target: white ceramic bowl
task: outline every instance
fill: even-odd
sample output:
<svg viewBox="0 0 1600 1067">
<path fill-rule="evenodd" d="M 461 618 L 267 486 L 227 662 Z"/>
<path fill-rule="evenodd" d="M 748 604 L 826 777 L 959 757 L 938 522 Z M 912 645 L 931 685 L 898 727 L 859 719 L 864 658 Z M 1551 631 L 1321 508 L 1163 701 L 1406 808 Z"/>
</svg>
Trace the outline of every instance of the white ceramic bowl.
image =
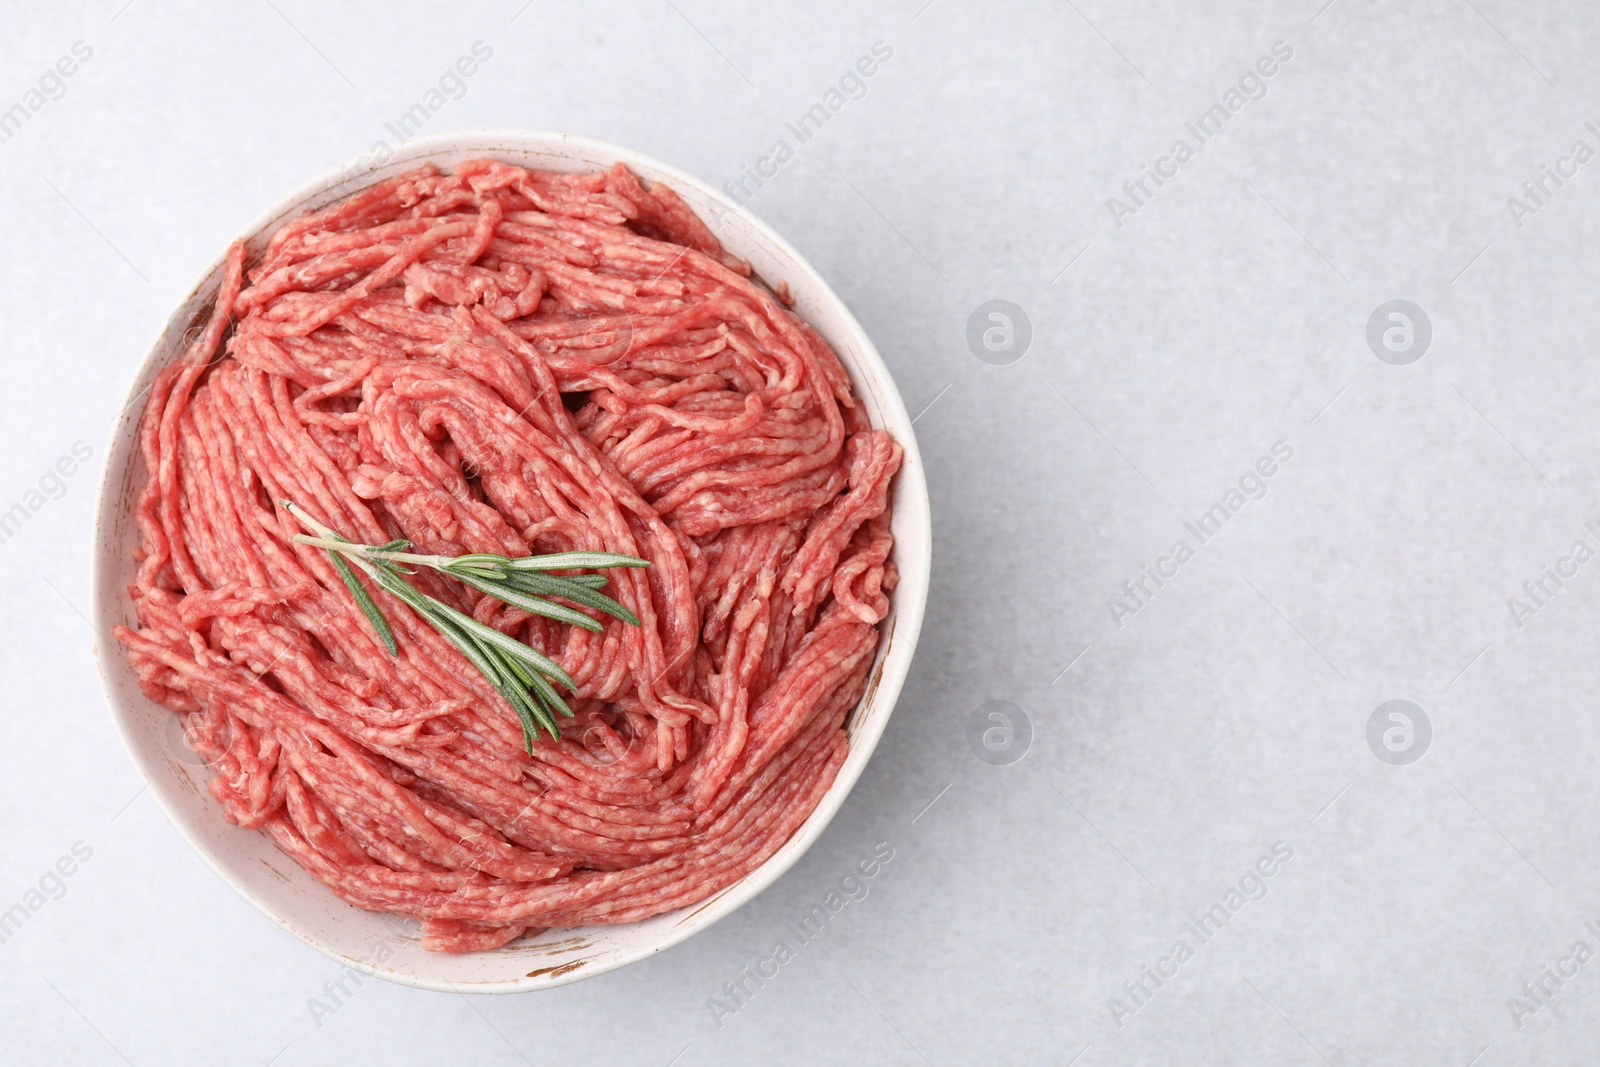
<svg viewBox="0 0 1600 1067">
<path fill-rule="evenodd" d="M 257 832 L 229 825 L 205 787 L 210 771 L 184 743 L 177 716 L 144 697 L 118 645 L 96 650 L 114 720 L 134 761 L 170 821 L 217 873 L 260 911 L 319 951 L 368 975 L 440 991 L 511 992 L 549 988 L 609 971 L 660 952 L 724 917 L 772 884 L 818 839 L 865 767 L 884 729 L 911 663 L 924 611 L 930 571 L 931 523 L 923 467 L 904 405 L 875 347 L 845 305 L 797 251 L 770 228 L 706 183 L 636 151 L 560 133 L 485 128 L 415 137 L 379 166 L 360 159 L 323 175 L 279 202 L 245 233 L 256 251 L 283 222 L 427 160 L 446 168 L 469 158 L 489 156 L 524 166 L 567 171 L 602 169 L 620 160 L 646 180 L 665 182 L 699 213 L 730 251 L 749 260 L 763 280 L 790 285 L 797 311 L 827 339 L 841 358 L 874 425 L 888 429 L 906 451 L 893 493 L 894 558 L 900 573 L 868 692 L 847 721 L 851 750 L 835 781 L 800 830 L 765 863 L 739 881 L 694 906 L 631 924 L 553 930 L 497 951 L 455 957 L 422 951 L 416 923 L 364 911 L 342 902 Z M 98 508 L 94 609 L 100 633 L 135 620 L 127 589 L 135 573 L 131 550 L 138 539 L 131 503 L 146 474 L 136 441 L 144 393 L 159 370 L 178 355 L 186 329 L 206 310 L 221 281 L 220 255 L 154 342 L 131 388 L 129 406 L 114 430 Z"/>
</svg>

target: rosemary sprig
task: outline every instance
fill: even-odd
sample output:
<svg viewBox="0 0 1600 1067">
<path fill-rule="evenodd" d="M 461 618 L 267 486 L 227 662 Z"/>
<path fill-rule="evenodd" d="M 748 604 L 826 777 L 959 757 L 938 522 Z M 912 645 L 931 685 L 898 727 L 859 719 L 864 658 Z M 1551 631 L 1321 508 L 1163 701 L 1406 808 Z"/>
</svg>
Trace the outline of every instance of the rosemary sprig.
<svg viewBox="0 0 1600 1067">
<path fill-rule="evenodd" d="M 588 615 L 547 598 L 558 597 L 638 626 L 641 620 L 623 605 L 598 591 L 608 583 L 602 575 L 557 576 L 545 572 L 585 568 L 648 567 L 648 561 L 615 553 L 571 552 L 518 558 L 478 553 L 453 557 L 412 553 L 409 541 L 397 540 L 381 545 L 359 545 L 319 522 L 294 503 L 283 500 L 283 507 L 317 537 L 298 533 L 293 540 L 328 551 L 333 566 L 389 654 L 399 655 L 393 629 L 351 567 L 352 563 L 381 588 L 405 603 L 461 651 L 518 713 L 529 753 L 541 727 L 554 738 L 561 736 L 555 715 L 574 716 L 552 682 L 571 690 L 577 684 L 557 663 L 532 647 L 480 622 L 417 589 L 403 577 L 417 567 L 430 568 L 523 610 L 598 633 L 604 627 Z"/>
</svg>

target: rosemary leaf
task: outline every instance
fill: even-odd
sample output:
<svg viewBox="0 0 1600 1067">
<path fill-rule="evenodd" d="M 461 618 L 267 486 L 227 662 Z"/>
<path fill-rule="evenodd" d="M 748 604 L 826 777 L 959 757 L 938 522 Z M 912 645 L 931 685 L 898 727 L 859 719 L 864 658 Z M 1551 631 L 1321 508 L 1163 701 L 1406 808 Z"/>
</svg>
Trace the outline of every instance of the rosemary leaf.
<svg viewBox="0 0 1600 1067">
<path fill-rule="evenodd" d="M 460 630 L 449 618 L 429 611 L 421 613 L 428 622 L 462 652 L 495 688 L 503 692 L 512 679 L 503 676 L 494 658 L 488 655 L 471 636 Z"/>
<path fill-rule="evenodd" d="M 603 626 L 588 616 L 571 608 L 527 595 L 504 583 L 497 583 L 468 574 L 454 574 L 464 583 L 521 609 L 595 632 L 602 632 Z"/>
<path fill-rule="evenodd" d="M 488 643 L 504 653 L 519 658 L 535 670 L 554 678 L 568 688 L 575 688 L 576 684 L 559 665 L 534 648 L 491 627 L 487 626 L 447 605 L 434 601 L 435 605 L 450 621 L 480 644 Z"/>
<path fill-rule="evenodd" d="M 489 580 L 504 580 L 507 576 L 507 571 L 481 566 L 462 566 L 454 563 L 446 569 L 445 573 L 458 577 L 469 574 L 481 578 Z"/>
<path fill-rule="evenodd" d="M 548 704 L 542 698 L 536 687 L 542 679 L 537 673 L 528 669 L 515 659 L 507 657 L 502 662 L 503 667 L 515 675 L 526 688 L 513 685 L 509 689 L 517 695 L 513 703 L 522 715 L 524 709 L 551 733 L 553 738 L 560 737 L 560 729 Z M 535 689 L 531 696 L 527 689 Z"/>
<path fill-rule="evenodd" d="M 562 715 L 569 718 L 575 717 L 574 713 L 557 692 L 544 677 L 535 674 L 533 681 L 533 690 L 541 696 L 546 704 L 551 706 Z"/>
<path fill-rule="evenodd" d="M 507 557 L 478 553 L 454 557 L 450 562 L 450 568 L 469 567 L 481 567 L 498 570 L 506 564 Z"/>
<path fill-rule="evenodd" d="M 432 599 L 423 594 L 393 570 L 385 566 L 375 566 L 370 571 L 380 587 L 408 604 L 424 618 L 432 621 L 430 617 L 432 613 L 429 603 Z"/>
<path fill-rule="evenodd" d="M 602 611 L 631 625 L 641 625 L 640 621 L 632 612 L 615 600 L 569 579 L 530 572 L 511 575 L 502 583 L 516 590 L 540 596 L 558 596 L 576 603 Z"/>
<path fill-rule="evenodd" d="M 514 570 L 529 570 L 533 571 L 590 568 L 629 567 L 634 568 L 650 566 L 649 562 L 638 558 L 613 553 L 577 551 L 537 556 L 510 558 L 497 558 L 499 565 Z"/>
<path fill-rule="evenodd" d="M 330 554 L 332 564 L 347 587 L 356 603 L 391 656 L 398 656 L 399 651 L 396 639 L 390 626 L 342 554 L 335 552 Z"/>
</svg>

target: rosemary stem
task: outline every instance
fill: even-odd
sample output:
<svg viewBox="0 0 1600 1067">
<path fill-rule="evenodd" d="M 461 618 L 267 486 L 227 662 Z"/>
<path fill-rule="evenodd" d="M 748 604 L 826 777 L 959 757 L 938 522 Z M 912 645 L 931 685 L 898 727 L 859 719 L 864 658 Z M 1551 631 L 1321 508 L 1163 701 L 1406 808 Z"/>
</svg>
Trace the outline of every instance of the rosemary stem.
<svg viewBox="0 0 1600 1067">
<path fill-rule="evenodd" d="M 378 560 L 419 565 L 435 569 L 447 568 L 453 557 L 399 552 L 390 552 L 363 545 L 321 537 L 314 537 L 297 533 L 293 538 L 296 542 L 341 553 L 359 560 Z"/>
</svg>

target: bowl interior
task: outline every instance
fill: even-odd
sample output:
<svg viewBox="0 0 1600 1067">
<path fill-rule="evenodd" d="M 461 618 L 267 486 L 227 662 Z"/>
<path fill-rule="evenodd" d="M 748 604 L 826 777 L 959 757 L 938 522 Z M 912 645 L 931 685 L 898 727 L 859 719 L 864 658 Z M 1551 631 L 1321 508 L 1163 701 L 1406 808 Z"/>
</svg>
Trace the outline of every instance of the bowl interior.
<svg viewBox="0 0 1600 1067">
<path fill-rule="evenodd" d="M 602 169 L 620 160 L 648 181 L 664 181 L 693 207 L 731 251 L 751 261 L 759 277 L 774 285 L 788 282 L 799 314 L 829 340 L 848 372 L 873 424 L 889 430 L 906 451 L 893 491 L 894 558 L 900 573 L 868 692 L 848 720 L 850 753 L 831 788 L 800 830 L 760 868 L 697 905 L 637 923 L 552 930 L 495 952 L 451 957 L 423 951 L 416 922 L 360 910 L 343 902 L 273 846 L 265 835 L 229 825 L 205 787 L 211 772 L 184 742 L 179 718 L 142 694 L 119 646 L 101 643 L 96 652 L 114 719 L 139 770 L 170 821 L 219 875 L 271 919 L 329 957 L 384 979 L 442 991 L 511 992 L 551 987 L 614 969 L 668 948 L 747 902 L 789 868 L 820 834 L 858 777 L 884 729 L 910 665 L 927 593 L 931 545 L 929 508 L 923 470 L 906 410 L 874 346 L 839 298 L 787 242 L 715 189 L 660 162 L 620 147 L 563 134 L 479 129 L 414 138 L 379 165 L 358 161 L 316 179 L 265 214 L 245 235 L 256 249 L 282 222 L 430 159 L 444 169 L 469 158 L 489 156 L 525 166 L 565 171 Z M 113 432 L 97 515 L 95 613 L 100 633 L 135 620 L 126 592 L 136 569 L 130 552 L 139 540 L 131 503 L 146 474 L 136 439 L 144 396 L 157 372 L 177 356 L 189 326 L 205 314 L 220 282 L 223 261 L 218 258 L 154 343 L 130 391 L 128 404 Z"/>
</svg>

